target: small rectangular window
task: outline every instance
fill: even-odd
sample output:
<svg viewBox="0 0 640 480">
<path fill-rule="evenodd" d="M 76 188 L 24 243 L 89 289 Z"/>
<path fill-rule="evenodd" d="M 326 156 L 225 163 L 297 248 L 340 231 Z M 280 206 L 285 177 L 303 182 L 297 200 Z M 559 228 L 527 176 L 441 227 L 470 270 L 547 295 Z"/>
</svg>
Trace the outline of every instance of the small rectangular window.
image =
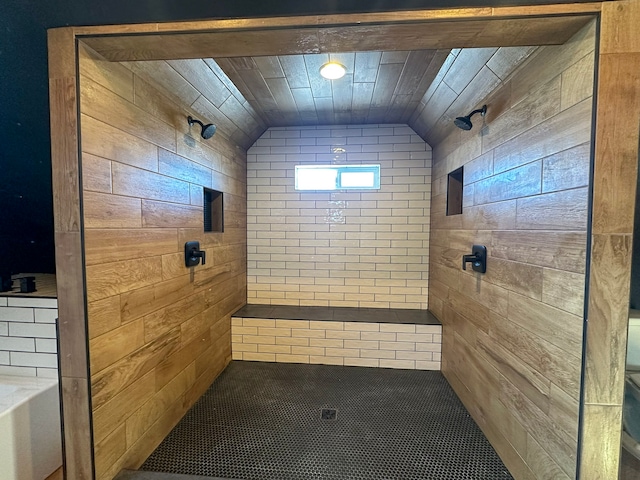
<svg viewBox="0 0 640 480">
<path fill-rule="evenodd" d="M 446 216 L 462 214 L 463 194 L 463 167 L 461 167 L 448 174 L 447 197 L 447 201 Z"/>
<path fill-rule="evenodd" d="M 223 193 L 212 189 L 204 188 L 204 232 L 224 232 L 223 205 Z"/>
<path fill-rule="evenodd" d="M 360 190 L 367 189 L 380 189 L 380 165 L 297 165 L 295 168 L 295 189 L 302 191 L 318 191 L 345 190 L 356 189 Z"/>
</svg>

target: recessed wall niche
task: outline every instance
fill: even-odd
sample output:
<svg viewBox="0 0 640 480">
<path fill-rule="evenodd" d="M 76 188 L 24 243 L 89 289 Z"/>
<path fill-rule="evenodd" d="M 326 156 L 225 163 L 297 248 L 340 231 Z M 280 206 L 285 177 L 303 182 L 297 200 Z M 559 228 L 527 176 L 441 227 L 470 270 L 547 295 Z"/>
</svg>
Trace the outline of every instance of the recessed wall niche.
<svg viewBox="0 0 640 480">
<path fill-rule="evenodd" d="M 446 216 L 462 214 L 463 184 L 463 167 L 461 167 L 448 174 L 447 193 L 447 201 Z"/>
<path fill-rule="evenodd" d="M 207 188 L 203 188 L 204 196 L 204 206 L 203 210 L 204 214 L 204 232 L 224 232 L 223 198 L 223 192 Z"/>
</svg>

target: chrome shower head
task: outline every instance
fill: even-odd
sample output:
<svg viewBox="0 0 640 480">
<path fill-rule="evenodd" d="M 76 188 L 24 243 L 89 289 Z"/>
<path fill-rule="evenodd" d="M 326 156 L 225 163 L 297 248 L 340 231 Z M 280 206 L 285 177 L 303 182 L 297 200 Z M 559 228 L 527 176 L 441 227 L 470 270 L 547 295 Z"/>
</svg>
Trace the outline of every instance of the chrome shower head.
<svg viewBox="0 0 640 480">
<path fill-rule="evenodd" d="M 206 125 L 202 122 L 189 116 L 187 118 L 189 126 L 192 126 L 195 122 L 201 126 L 201 135 L 203 139 L 208 139 L 212 137 L 215 133 L 217 129 L 216 125 L 210 124 Z"/>
<path fill-rule="evenodd" d="M 454 120 L 454 124 L 459 128 L 463 130 L 467 130 L 467 131 L 472 129 L 473 125 L 471 121 L 471 117 L 477 113 L 480 113 L 483 117 L 486 113 L 487 107 L 485 104 L 481 109 L 477 109 L 473 111 L 468 115 L 464 117 L 458 117 Z"/>
</svg>

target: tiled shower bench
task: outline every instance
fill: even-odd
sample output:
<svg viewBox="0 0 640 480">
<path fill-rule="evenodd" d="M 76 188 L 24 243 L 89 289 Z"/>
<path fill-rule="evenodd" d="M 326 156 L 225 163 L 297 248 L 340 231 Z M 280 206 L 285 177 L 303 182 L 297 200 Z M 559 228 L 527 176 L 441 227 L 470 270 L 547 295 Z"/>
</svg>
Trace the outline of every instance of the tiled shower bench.
<svg viewBox="0 0 640 480">
<path fill-rule="evenodd" d="M 264 305 L 246 305 L 233 314 L 231 327 L 232 343 L 232 358 L 236 360 L 337 365 L 426 370 L 440 370 L 442 325 L 428 310 L 387 309 L 336 307 L 307 307 Z"/>
</svg>

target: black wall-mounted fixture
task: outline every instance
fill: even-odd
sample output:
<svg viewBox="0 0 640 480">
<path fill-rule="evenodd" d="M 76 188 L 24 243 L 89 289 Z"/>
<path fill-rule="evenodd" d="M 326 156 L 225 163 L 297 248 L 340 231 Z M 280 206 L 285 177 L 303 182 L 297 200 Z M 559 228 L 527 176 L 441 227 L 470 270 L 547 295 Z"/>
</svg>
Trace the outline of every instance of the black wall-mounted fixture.
<svg viewBox="0 0 640 480">
<path fill-rule="evenodd" d="M 196 266 L 200 263 L 200 259 L 202 259 L 202 265 L 205 265 L 206 261 L 206 252 L 201 250 L 200 251 L 200 246 L 198 241 L 189 241 L 185 243 L 185 266 L 188 267 Z"/>
<path fill-rule="evenodd" d="M 480 113 L 484 117 L 486 113 L 487 109 L 487 105 L 483 105 L 482 109 L 477 109 L 473 111 L 465 117 L 458 117 L 454 120 L 454 124 L 459 128 L 463 130 L 471 130 L 473 126 L 471 121 L 471 117 L 477 113 Z"/>
<path fill-rule="evenodd" d="M 463 255 L 462 260 L 462 266 L 463 270 L 466 270 L 466 263 L 472 263 L 472 269 L 477 272 L 484 273 L 486 272 L 486 268 L 487 252 L 486 246 L 478 245 L 473 245 L 471 255 Z"/>
<path fill-rule="evenodd" d="M 20 282 L 20 292 L 23 293 L 28 293 L 35 292 L 36 290 L 35 276 L 28 276 L 27 277 L 23 277 L 19 278 Z"/>
<path fill-rule="evenodd" d="M 4 271 L 0 272 L 0 292 L 4 292 L 11 291 L 13 286 L 13 281 L 10 272 L 6 271 L 7 272 Z"/>
<path fill-rule="evenodd" d="M 190 116 L 188 116 L 187 120 L 190 127 L 195 123 L 201 125 L 201 135 L 203 139 L 208 139 L 212 137 L 216 132 L 217 128 L 214 124 L 209 124 L 205 125 L 199 120 L 195 119 Z"/>
</svg>

